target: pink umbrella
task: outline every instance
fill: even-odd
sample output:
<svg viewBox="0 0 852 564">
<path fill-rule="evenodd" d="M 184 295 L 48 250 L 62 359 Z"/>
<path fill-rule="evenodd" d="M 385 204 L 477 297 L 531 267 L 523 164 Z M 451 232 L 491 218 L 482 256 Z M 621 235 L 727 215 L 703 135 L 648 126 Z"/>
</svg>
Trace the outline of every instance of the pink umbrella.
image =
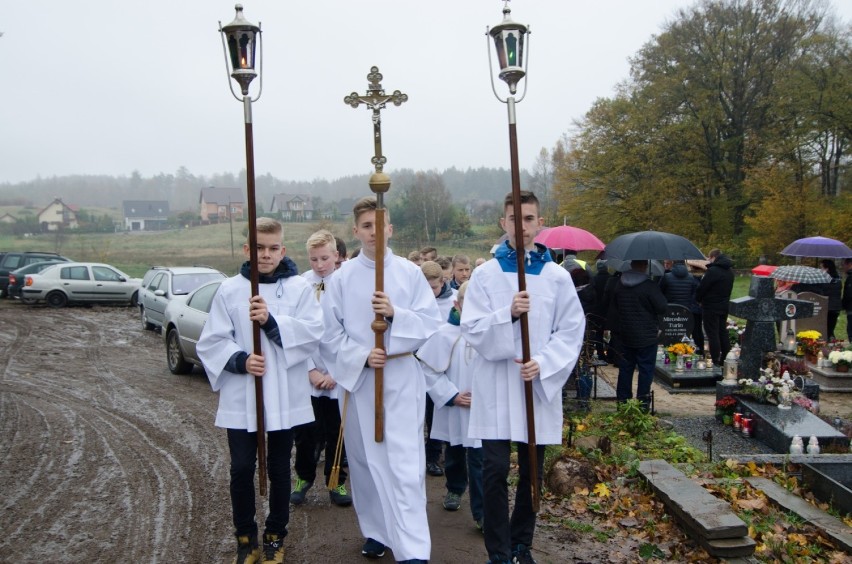
<svg viewBox="0 0 852 564">
<path fill-rule="evenodd" d="M 593 234 L 583 229 L 571 226 L 563 225 L 542 230 L 535 238 L 535 242 L 543 244 L 549 248 L 560 249 L 568 249 L 578 251 L 590 250 L 599 251 L 605 249 L 605 244 Z"/>
</svg>

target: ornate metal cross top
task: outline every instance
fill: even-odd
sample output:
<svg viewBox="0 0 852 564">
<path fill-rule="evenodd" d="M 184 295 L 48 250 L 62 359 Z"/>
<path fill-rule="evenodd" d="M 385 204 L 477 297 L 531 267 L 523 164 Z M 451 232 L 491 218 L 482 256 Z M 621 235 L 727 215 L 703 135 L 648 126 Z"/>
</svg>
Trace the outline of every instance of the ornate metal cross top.
<svg viewBox="0 0 852 564">
<path fill-rule="evenodd" d="M 408 100 L 408 95 L 396 90 L 391 95 L 386 95 L 381 84 L 383 76 L 379 71 L 378 67 L 373 66 L 367 76 L 369 83 L 366 95 L 362 96 L 354 92 L 344 98 L 345 103 L 355 108 L 362 104 L 366 105 L 373 113 L 372 119 L 374 128 L 374 141 L 375 153 L 371 161 L 375 168 L 376 172 L 382 172 L 387 159 L 382 155 L 381 138 L 381 120 L 380 111 L 385 108 L 387 103 L 391 102 L 397 107 Z"/>
</svg>

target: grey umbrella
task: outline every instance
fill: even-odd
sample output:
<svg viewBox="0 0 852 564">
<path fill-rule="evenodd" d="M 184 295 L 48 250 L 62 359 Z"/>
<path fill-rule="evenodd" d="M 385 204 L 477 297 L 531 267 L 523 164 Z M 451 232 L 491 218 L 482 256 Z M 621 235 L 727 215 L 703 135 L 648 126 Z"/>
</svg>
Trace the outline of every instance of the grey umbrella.
<svg viewBox="0 0 852 564">
<path fill-rule="evenodd" d="M 654 231 L 644 231 L 622 235 L 616 238 L 607 245 L 604 252 L 607 259 L 614 258 L 625 260 L 669 260 L 706 259 L 704 255 L 694 244 L 684 237 L 670 233 Z"/>
<path fill-rule="evenodd" d="M 819 269 L 801 265 L 791 265 L 789 266 L 780 266 L 771 273 L 770 277 L 780 280 L 794 282 L 810 284 L 819 284 L 831 282 L 831 276 Z"/>
</svg>

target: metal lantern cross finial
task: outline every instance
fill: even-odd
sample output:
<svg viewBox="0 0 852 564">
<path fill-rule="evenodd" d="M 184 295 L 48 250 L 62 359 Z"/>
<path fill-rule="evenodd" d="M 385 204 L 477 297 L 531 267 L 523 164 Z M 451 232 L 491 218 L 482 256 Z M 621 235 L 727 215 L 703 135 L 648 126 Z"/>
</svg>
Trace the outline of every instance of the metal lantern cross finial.
<svg viewBox="0 0 852 564">
<path fill-rule="evenodd" d="M 381 133 L 381 111 L 389 102 L 399 106 L 408 100 L 408 96 L 396 90 L 388 96 L 381 85 L 382 75 L 377 67 L 373 66 L 367 76 L 368 88 L 366 96 L 353 92 L 344 98 L 344 103 L 354 108 L 358 108 L 362 104 L 372 111 L 374 147 L 374 156 L 370 159 L 376 170 L 369 179 L 370 188 L 376 195 L 375 232 L 375 288 L 376 292 L 384 292 L 385 217 L 383 194 L 389 190 L 391 184 L 390 177 L 382 171 L 386 160 L 382 152 Z M 383 368 L 375 368 L 375 442 L 382 442 L 384 425 L 383 400 Z M 387 322 L 381 314 L 376 313 L 375 320 L 370 324 L 375 336 L 375 348 L 384 349 L 384 335 L 388 326 Z"/>
<path fill-rule="evenodd" d="M 248 211 L 248 236 L 250 272 L 250 290 L 253 297 L 259 295 L 259 280 L 257 242 L 257 228 L 253 142 L 253 125 L 251 103 L 259 99 L 262 88 L 262 72 L 255 72 L 255 50 L 256 42 L 261 33 L 259 25 L 255 25 L 244 19 L 242 12 L 242 5 L 236 4 L 236 18 L 224 27 L 219 21 L 227 72 L 241 85 L 242 99 L 234 92 L 232 82 L 228 80 L 229 87 L 233 96 L 243 103 L 245 131 L 247 203 Z M 259 491 L 261 496 L 265 496 L 267 488 L 266 467 L 266 441 L 264 427 L 264 403 L 262 378 L 254 377 L 257 433 L 257 455 L 259 478 Z M 261 346 L 260 325 L 257 320 L 252 323 L 253 354 L 262 355 Z M 261 74 L 260 85 L 257 96 L 253 100 L 249 95 L 249 85 L 257 75 Z"/>
</svg>

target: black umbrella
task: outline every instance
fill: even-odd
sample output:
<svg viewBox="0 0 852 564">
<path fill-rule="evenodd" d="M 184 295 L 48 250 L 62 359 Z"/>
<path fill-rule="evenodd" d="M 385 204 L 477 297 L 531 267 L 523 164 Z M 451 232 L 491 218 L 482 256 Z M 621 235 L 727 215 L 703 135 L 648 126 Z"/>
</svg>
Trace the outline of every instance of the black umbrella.
<svg viewBox="0 0 852 564">
<path fill-rule="evenodd" d="M 705 259 L 704 255 L 694 244 L 684 237 L 670 233 L 654 231 L 643 231 L 623 235 L 616 238 L 607 245 L 604 252 L 606 258 L 615 258 L 623 260 L 674 260 Z"/>
</svg>

